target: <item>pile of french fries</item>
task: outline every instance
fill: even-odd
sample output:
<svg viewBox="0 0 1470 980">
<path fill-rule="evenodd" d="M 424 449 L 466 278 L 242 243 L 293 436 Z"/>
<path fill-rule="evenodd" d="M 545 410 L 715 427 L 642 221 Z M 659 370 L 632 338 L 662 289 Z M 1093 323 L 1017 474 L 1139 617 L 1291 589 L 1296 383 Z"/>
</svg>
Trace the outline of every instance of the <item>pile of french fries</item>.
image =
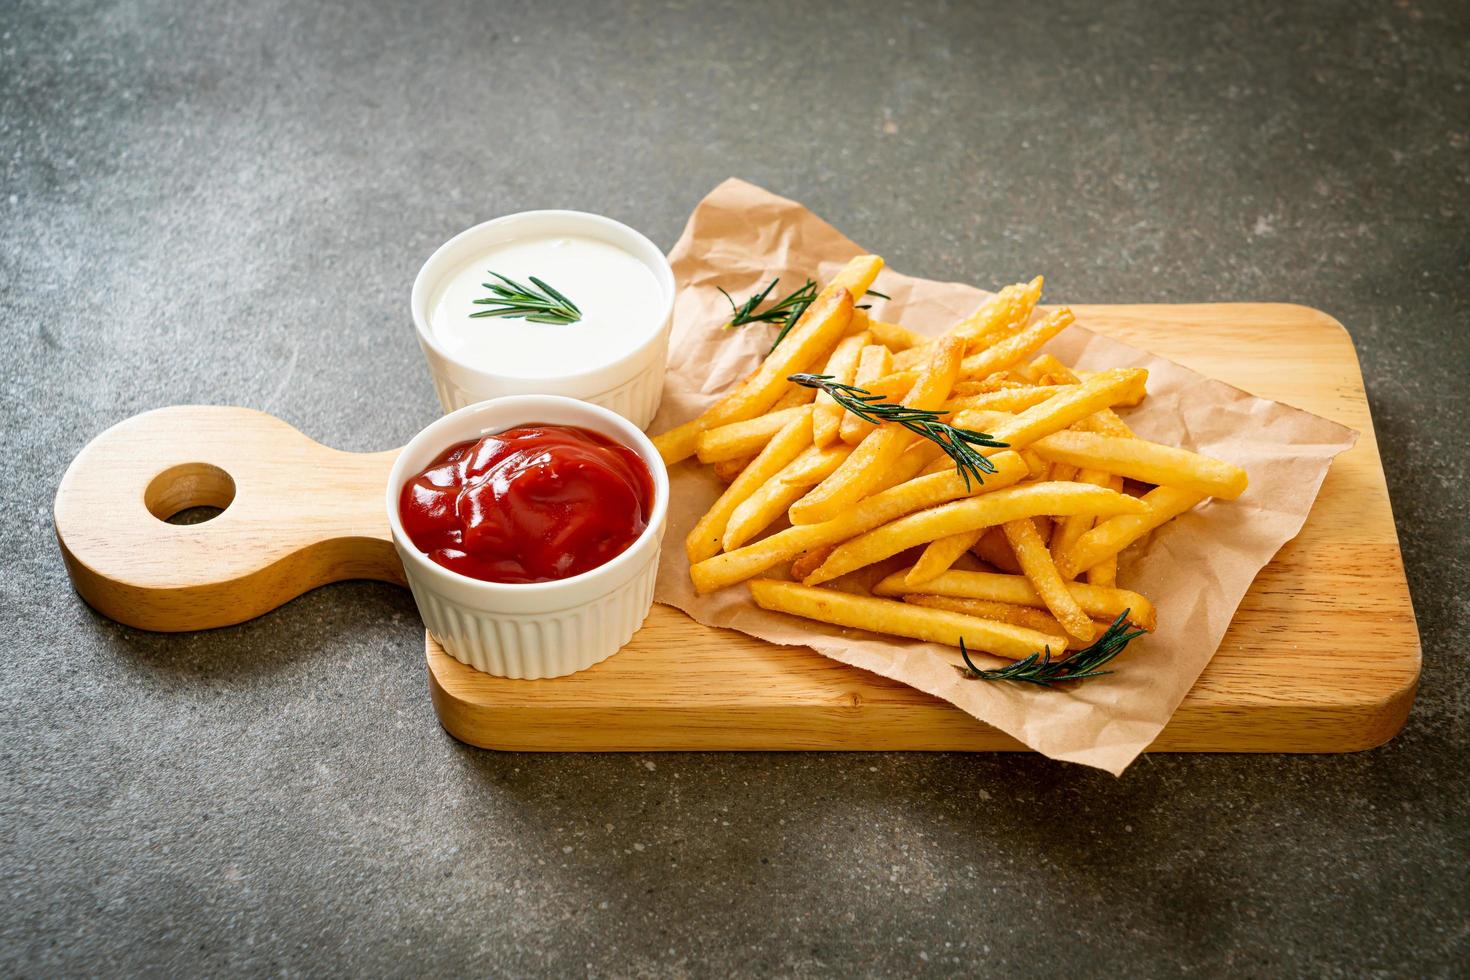
<svg viewBox="0 0 1470 980">
<path fill-rule="evenodd" d="M 871 254 L 852 259 L 822 291 L 758 368 L 700 416 L 653 439 L 667 465 L 697 456 L 729 485 L 685 540 L 694 587 L 702 594 L 745 582 L 762 608 L 846 627 L 964 647 L 1010 659 L 1089 646 L 1122 614 L 1137 629 L 1154 630 L 1157 612 L 1146 597 L 1117 587 L 1117 557 L 1124 548 L 1210 497 L 1234 499 L 1246 489 L 1247 474 L 1229 463 L 1137 438 L 1116 411 L 1143 400 L 1148 371 L 1130 368 L 1079 373 L 1039 349 L 1075 320 L 1068 308 L 1038 312 L 1042 279 L 1010 286 L 936 338 L 870 317 L 854 303 L 874 284 L 884 261 Z M 787 380 L 803 372 L 819 373 L 907 407 L 937 411 L 950 426 L 987 433 L 1006 446 L 978 450 L 995 469 L 981 481 L 960 471 L 940 443 L 890 422 L 876 426 L 847 410 L 828 394 Z M 913 558 L 880 578 L 873 573 L 904 554 Z"/>
</svg>

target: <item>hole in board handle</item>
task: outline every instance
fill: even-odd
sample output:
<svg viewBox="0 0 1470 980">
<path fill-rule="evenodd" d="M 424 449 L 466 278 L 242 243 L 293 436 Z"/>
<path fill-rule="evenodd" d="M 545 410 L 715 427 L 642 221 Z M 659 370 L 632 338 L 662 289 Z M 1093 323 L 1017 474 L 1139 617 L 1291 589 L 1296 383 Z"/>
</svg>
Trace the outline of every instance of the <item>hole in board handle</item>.
<svg viewBox="0 0 1470 980">
<path fill-rule="evenodd" d="M 161 521 L 179 524 L 195 524 L 212 519 L 229 507 L 235 496 L 236 488 L 233 478 L 221 468 L 207 463 L 187 463 L 174 466 L 155 476 L 144 492 L 144 502 L 149 512 Z M 172 520 L 186 511 L 192 511 L 179 520 Z M 202 514 L 200 509 L 210 509 L 214 513 Z"/>
</svg>

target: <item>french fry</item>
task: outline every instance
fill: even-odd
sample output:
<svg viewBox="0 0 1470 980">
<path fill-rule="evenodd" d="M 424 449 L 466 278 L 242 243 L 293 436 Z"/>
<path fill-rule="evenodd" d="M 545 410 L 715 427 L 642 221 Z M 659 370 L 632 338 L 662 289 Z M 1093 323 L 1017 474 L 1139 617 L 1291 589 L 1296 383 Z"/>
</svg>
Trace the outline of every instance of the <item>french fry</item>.
<svg viewBox="0 0 1470 980">
<path fill-rule="evenodd" d="M 710 428 L 755 417 L 769 410 L 786 392 L 789 375 L 804 371 L 831 351 L 850 326 L 854 305 L 853 297 L 861 295 L 870 287 L 884 263 L 879 256 L 866 255 L 853 258 L 807 308 L 786 336 L 765 358 L 758 370 L 694 420 L 654 438 L 654 442 L 666 464 L 671 465 L 696 452 L 698 433 Z"/>
<path fill-rule="evenodd" d="M 996 372 L 1008 369 L 1023 361 L 1073 322 L 1075 318 L 1069 309 L 1061 308 L 1015 334 L 965 358 L 962 368 L 962 375 L 967 378 L 982 378 Z"/>
<path fill-rule="evenodd" d="M 652 442 L 666 465 L 670 466 L 694 454 L 697 449 L 699 437 L 705 428 L 700 419 L 696 418 L 652 438 Z"/>
<path fill-rule="evenodd" d="M 1001 390 L 1034 387 L 1007 377 L 1007 372 L 1000 372 L 981 379 L 962 379 L 956 382 L 953 392 L 956 397 L 993 393 Z"/>
<path fill-rule="evenodd" d="M 1079 639 L 1090 640 L 1094 632 L 1091 620 L 1071 595 L 1065 582 L 1059 574 L 1045 543 L 1030 517 L 1005 523 L 1003 529 L 1009 542 L 1026 577 L 1068 634 Z"/>
<path fill-rule="evenodd" d="M 759 452 L 764 445 L 792 420 L 808 410 L 805 406 L 770 411 L 754 418 L 706 430 L 699 435 L 696 453 L 701 462 L 711 463 L 751 456 Z"/>
<path fill-rule="evenodd" d="M 1053 379 L 1052 384 L 1076 384 L 1084 380 L 1084 376 L 1065 365 L 1053 355 L 1047 353 L 1039 356 L 1034 363 L 1041 365 L 1046 377 Z M 1098 431 L 1113 435 L 1132 435 L 1131 431 L 1111 409 L 1102 409 L 1095 415 L 1093 424 L 1099 426 Z M 1140 388 L 1134 397 L 1118 401 L 1119 405 L 1132 406 L 1140 404 L 1147 392 Z M 1091 373 L 1085 377 L 1092 377 Z"/>
<path fill-rule="evenodd" d="M 692 564 L 718 554 L 729 518 L 737 506 L 794 459 L 811 444 L 812 407 L 808 406 L 798 410 L 801 414 L 789 422 L 739 475 L 689 533 L 686 539 L 686 550 Z"/>
<path fill-rule="evenodd" d="M 971 549 L 972 555 L 1003 572 L 1020 575 L 1021 568 L 1001 527 L 992 527 L 981 532 L 976 543 Z"/>
<path fill-rule="evenodd" d="M 1018 454 L 1004 453 L 991 458 L 997 470 L 982 485 L 968 484 L 955 470 L 918 477 L 869 497 L 833 520 L 817 524 L 793 526 L 737 549 L 691 565 L 690 574 L 697 591 L 704 594 L 735 584 L 758 575 L 811 549 L 842 542 L 915 511 L 975 494 L 984 494 L 1013 485 L 1025 475 L 1026 469 Z"/>
<path fill-rule="evenodd" d="M 952 570 L 926 584 L 925 593 L 962 598 L 973 598 L 1046 609 L 1045 603 L 1030 582 L 1023 575 Z M 1084 611 L 1097 619 L 1113 621 L 1127 609 L 1129 622 L 1139 628 L 1152 632 L 1157 626 L 1155 609 L 1147 598 L 1136 592 L 1073 582 L 1068 584 L 1068 590 Z M 901 570 L 886 577 L 873 587 L 874 594 L 884 596 L 901 596 L 912 591 L 906 585 L 906 572 Z"/>
<path fill-rule="evenodd" d="M 1165 486 L 1229 500 L 1237 498 L 1246 488 L 1249 478 L 1244 470 L 1230 463 L 1177 448 L 1143 440 L 1078 431 L 1064 431 L 1050 434 L 1032 443 L 1031 448 L 1048 460 L 1094 469 L 1159 486 Z"/>
<path fill-rule="evenodd" d="M 1031 483 L 945 504 L 895 520 L 843 543 L 816 572 L 804 579 L 805 584 L 816 585 L 938 538 L 1043 514 L 1091 513 L 1106 516 L 1144 513 L 1148 508 L 1137 499 L 1105 489 L 1072 483 Z"/>
<path fill-rule="evenodd" d="M 874 340 L 895 353 L 928 343 L 932 339 L 895 323 L 870 319 L 869 328 Z"/>
<path fill-rule="evenodd" d="M 949 570 L 959 558 L 977 544 L 985 530 L 974 530 L 946 536 L 929 543 L 907 575 L 907 581 L 911 588 L 920 589 L 924 583 Z"/>
<path fill-rule="evenodd" d="M 824 545 L 805 552 L 795 558 L 792 563 L 790 573 L 792 577 L 799 580 L 809 574 L 822 564 L 834 549 L 836 545 Z"/>
<path fill-rule="evenodd" d="M 721 540 L 724 550 L 731 551 L 753 538 L 785 513 L 789 506 L 809 489 L 832 472 L 851 451 L 849 447 L 841 444 L 824 448 L 810 447 L 738 505 L 731 513 Z"/>
<path fill-rule="evenodd" d="M 1051 635 L 1006 623 L 994 622 L 943 610 L 922 608 L 894 600 L 875 598 L 769 579 L 754 579 L 748 585 L 756 603 L 762 608 L 840 626 L 958 646 L 962 639 L 967 649 L 978 650 L 1015 660 L 1049 648 L 1060 651 L 1067 643 L 1062 635 Z"/>
<path fill-rule="evenodd" d="M 838 344 L 821 372 L 844 384 L 852 384 L 856 375 L 860 355 L 871 339 L 871 332 L 864 331 L 846 337 Z M 813 417 L 813 443 L 818 448 L 827 447 L 838 439 L 841 422 L 845 412 L 825 391 L 816 395 L 814 403 L 816 407 Z"/>
<path fill-rule="evenodd" d="M 1071 515 L 1061 519 L 1054 530 L 1050 545 L 1054 561 L 1073 546 L 1078 539 L 1094 526 L 1095 518 L 1091 515 Z M 1100 470 L 1085 469 L 1078 472 L 1074 478 L 1075 482 L 1121 490 L 1121 480 L 1118 486 L 1113 486 L 1112 482 L 1115 478 Z"/>
<path fill-rule="evenodd" d="M 995 438 L 1017 449 L 1028 447 L 1040 439 L 1051 435 L 1117 401 L 1131 392 L 1143 387 L 1148 376 L 1145 369 L 1113 369 L 1097 374 L 1081 384 L 1067 387 L 1061 392 L 1013 417 L 989 428 Z M 969 419 L 992 420 L 992 415 L 976 411 L 958 413 L 950 422 L 954 425 L 968 427 Z M 1076 460 L 1047 457 L 1050 461 L 1059 461 L 1081 466 Z"/>
<path fill-rule="evenodd" d="M 969 410 L 991 410 L 1012 413 L 1020 412 L 1039 404 L 1062 392 L 1066 386 L 1044 386 L 1022 387 L 1017 386 L 981 393 L 952 397 L 944 406 L 945 412 L 956 413 Z"/>
<path fill-rule="evenodd" d="M 817 394 L 816 390 L 792 383 L 788 383 L 787 390 L 772 406 L 768 413 L 784 410 L 790 408 L 813 403 Z"/>
<path fill-rule="evenodd" d="M 1105 559 L 1116 555 L 1134 541 L 1201 502 L 1206 495 L 1190 490 L 1171 486 L 1159 486 L 1140 498 L 1146 509 L 1141 513 L 1121 514 L 1100 522 L 1057 559 L 1058 570 L 1065 578 L 1073 578 Z"/>
<path fill-rule="evenodd" d="M 855 386 L 875 393 L 873 382 L 890 374 L 892 365 L 892 352 L 882 345 L 871 345 L 861 350 L 855 373 Z M 855 446 L 877 426 L 844 410 L 840 417 L 839 434 L 842 441 Z M 912 385 L 910 383 L 897 397 L 901 398 L 907 394 Z M 891 384 L 890 389 L 899 386 Z"/>
<path fill-rule="evenodd" d="M 907 603 L 935 609 L 943 609 L 994 621 L 1009 623 L 1052 635 L 1066 636 L 1068 649 L 1079 649 L 1091 643 L 1109 624 L 1093 622 L 1093 635 L 1086 639 L 1070 636 L 1056 618 L 1042 609 L 987 600 L 960 598 L 923 594 L 905 594 L 902 599 Z"/>
<path fill-rule="evenodd" d="M 1043 277 L 1036 277 L 1030 283 L 1007 285 L 969 316 L 941 335 L 936 341 L 956 337 L 965 342 L 967 352 L 986 346 L 1024 325 L 1034 309 L 1042 291 Z M 895 358 L 895 365 L 901 369 L 919 366 L 928 355 L 920 349 L 914 348 Z"/>
<path fill-rule="evenodd" d="M 906 482 L 918 475 L 936 458 L 943 458 L 948 461 L 937 445 L 927 440 L 921 440 L 909 447 L 885 473 L 882 480 L 874 487 L 870 496 Z M 946 468 L 953 471 L 952 465 Z"/>
<path fill-rule="evenodd" d="M 1100 561 L 1087 571 L 1088 584 L 1110 587 L 1116 586 L 1118 559 L 1116 554 Z"/>
<path fill-rule="evenodd" d="M 900 401 L 908 394 L 917 378 L 917 374 L 913 372 L 890 373 L 872 382 L 861 386 L 870 394 L 882 396 L 883 400 L 892 402 Z M 850 413 L 843 418 L 851 417 Z"/>
<path fill-rule="evenodd" d="M 888 423 L 871 432 L 836 470 L 790 508 L 789 517 L 793 524 L 812 524 L 831 519 L 873 491 L 902 453 L 919 437 L 899 425 Z M 935 345 L 930 359 L 916 384 L 903 403 L 906 407 L 932 410 L 943 404 L 956 377 L 963 350 L 963 340 L 952 338 Z"/>
<path fill-rule="evenodd" d="M 807 309 L 786 337 L 765 359 L 752 377 L 720 400 L 699 418 L 706 429 L 754 417 L 768 410 L 785 392 L 789 375 L 803 371 L 827 355 L 846 331 L 852 315 L 852 296 L 842 289 L 831 290 L 829 286 Z"/>
<path fill-rule="evenodd" d="M 849 260 L 828 285 L 827 290 L 846 289 L 852 297 L 861 297 L 867 292 L 884 266 L 883 258 L 875 255 L 861 255 Z"/>
<path fill-rule="evenodd" d="M 1096 563 L 1086 572 L 1088 583 L 1095 586 L 1115 587 L 1118 567 L 1118 557 L 1116 553 Z M 1113 475 L 1109 480 L 1108 486 L 1112 489 L 1121 491 L 1123 487 L 1123 478 Z"/>
<path fill-rule="evenodd" d="M 749 464 L 755 458 L 754 454 L 724 461 L 713 464 L 713 469 L 716 477 L 725 483 L 732 483 Z"/>
</svg>

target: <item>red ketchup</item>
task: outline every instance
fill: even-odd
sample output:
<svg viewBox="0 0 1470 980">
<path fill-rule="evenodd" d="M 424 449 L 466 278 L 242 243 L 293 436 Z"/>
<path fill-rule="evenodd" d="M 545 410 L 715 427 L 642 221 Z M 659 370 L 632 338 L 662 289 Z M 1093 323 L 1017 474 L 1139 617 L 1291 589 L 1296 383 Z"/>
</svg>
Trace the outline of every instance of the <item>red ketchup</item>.
<svg viewBox="0 0 1470 980">
<path fill-rule="evenodd" d="M 569 578 L 603 565 L 627 549 L 646 528 L 653 504 L 653 481 L 647 465 L 634 451 L 596 432 L 573 426 L 530 424 L 452 446 L 403 486 L 398 506 L 407 537 L 433 561 L 465 576 L 498 583 L 537 583 Z"/>
</svg>

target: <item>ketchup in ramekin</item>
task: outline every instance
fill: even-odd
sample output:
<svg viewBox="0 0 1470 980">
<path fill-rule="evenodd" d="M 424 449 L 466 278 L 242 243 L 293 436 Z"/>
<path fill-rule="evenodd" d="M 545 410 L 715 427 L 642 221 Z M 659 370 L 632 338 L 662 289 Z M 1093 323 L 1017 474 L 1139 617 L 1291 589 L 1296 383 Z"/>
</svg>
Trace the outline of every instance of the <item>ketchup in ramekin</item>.
<svg viewBox="0 0 1470 980">
<path fill-rule="evenodd" d="M 490 582 L 519 584 L 555 581 L 582 574 L 609 562 L 633 544 L 646 528 L 653 507 L 654 483 L 647 465 L 636 452 L 606 436 L 577 426 L 531 423 L 451 446 L 403 485 L 398 502 L 402 528 L 414 546 L 439 565 L 471 578 Z"/>
</svg>

